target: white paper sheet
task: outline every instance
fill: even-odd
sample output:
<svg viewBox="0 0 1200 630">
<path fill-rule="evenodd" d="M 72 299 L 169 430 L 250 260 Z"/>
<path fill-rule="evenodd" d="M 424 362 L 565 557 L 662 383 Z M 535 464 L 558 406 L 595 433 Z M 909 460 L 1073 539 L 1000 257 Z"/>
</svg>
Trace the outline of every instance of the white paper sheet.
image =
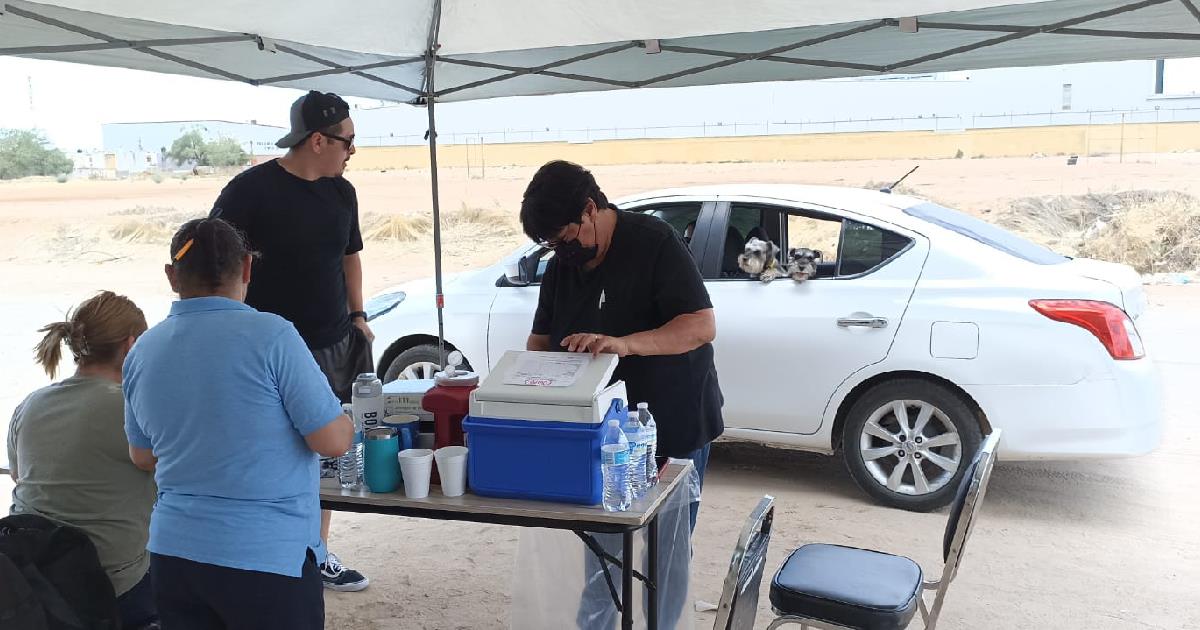
<svg viewBox="0 0 1200 630">
<path fill-rule="evenodd" d="M 556 353 L 552 355 L 540 354 L 523 355 L 505 375 L 504 383 L 510 385 L 553 387 L 571 387 L 585 368 L 591 361 L 591 356 L 587 354 Z"/>
</svg>

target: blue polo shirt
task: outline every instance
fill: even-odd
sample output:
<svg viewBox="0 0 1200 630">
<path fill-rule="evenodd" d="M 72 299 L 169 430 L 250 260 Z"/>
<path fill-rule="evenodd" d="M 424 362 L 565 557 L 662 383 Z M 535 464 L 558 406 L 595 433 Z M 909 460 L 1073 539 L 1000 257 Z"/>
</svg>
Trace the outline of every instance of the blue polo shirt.
<svg viewBox="0 0 1200 630">
<path fill-rule="evenodd" d="M 155 476 L 159 493 L 151 520 L 148 548 L 152 552 L 220 566 L 299 577 L 309 548 L 322 563 L 326 554 L 320 537 L 319 479 L 318 456 L 309 449 L 303 438 L 336 419 L 343 411 L 328 382 L 291 322 L 220 296 L 176 300 L 167 318 L 140 336 L 124 363 L 125 429 L 130 445 L 151 449 L 158 460 Z"/>
</svg>

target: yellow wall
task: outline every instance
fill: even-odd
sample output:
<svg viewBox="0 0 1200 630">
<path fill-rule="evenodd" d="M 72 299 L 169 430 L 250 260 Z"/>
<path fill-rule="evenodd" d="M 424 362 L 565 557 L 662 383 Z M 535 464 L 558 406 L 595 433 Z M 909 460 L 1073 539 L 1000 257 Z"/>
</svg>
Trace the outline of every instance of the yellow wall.
<svg viewBox="0 0 1200 630">
<path fill-rule="evenodd" d="M 583 144 L 561 142 L 439 146 L 438 155 L 440 167 L 538 166 L 552 159 L 566 159 L 589 165 L 608 165 L 650 163 L 685 163 L 954 158 L 960 150 L 965 157 L 1020 157 L 1037 153 L 1085 155 L 1200 150 L 1200 122 L 1160 123 L 980 129 L 952 132 L 874 132 L 675 139 L 606 140 Z M 360 147 L 350 165 L 351 170 L 373 170 L 428 167 L 428 148 L 424 146 Z"/>
</svg>

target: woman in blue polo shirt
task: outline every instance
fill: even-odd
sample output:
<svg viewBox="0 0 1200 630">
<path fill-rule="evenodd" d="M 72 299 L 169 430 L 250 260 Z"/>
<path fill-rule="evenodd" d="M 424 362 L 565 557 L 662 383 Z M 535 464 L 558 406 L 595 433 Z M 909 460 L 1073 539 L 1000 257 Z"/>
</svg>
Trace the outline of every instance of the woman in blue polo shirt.
<svg viewBox="0 0 1200 630">
<path fill-rule="evenodd" d="M 159 493 L 150 526 L 151 576 L 164 628 L 323 628 L 324 611 L 322 585 L 317 564 L 325 557 L 319 533 L 318 456 L 338 456 L 350 446 L 353 427 L 294 326 L 277 315 L 258 312 L 243 303 L 251 272 L 251 254 L 239 232 L 221 219 L 200 219 L 183 224 L 172 240 L 166 274 L 178 298 L 166 319 L 142 335 L 124 363 L 125 427 L 134 463 L 154 467 Z"/>
</svg>

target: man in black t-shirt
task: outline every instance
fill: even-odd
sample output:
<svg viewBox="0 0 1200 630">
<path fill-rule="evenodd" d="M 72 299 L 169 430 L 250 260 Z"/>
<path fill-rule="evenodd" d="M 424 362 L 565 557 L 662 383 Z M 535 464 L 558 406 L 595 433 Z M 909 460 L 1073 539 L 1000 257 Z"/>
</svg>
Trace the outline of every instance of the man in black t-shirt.
<svg viewBox="0 0 1200 630">
<path fill-rule="evenodd" d="M 371 347 L 373 336 L 363 311 L 362 266 L 359 253 L 363 247 L 355 188 L 342 177 L 347 162 L 354 153 L 354 127 L 346 102 L 334 94 L 311 91 L 294 102 L 291 111 L 291 131 L 276 143 L 289 151 L 282 157 L 253 167 L 232 178 L 216 200 L 210 217 L 220 217 L 241 230 L 257 254 L 245 302 L 257 310 L 277 314 L 292 322 L 328 379 L 332 390 L 343 403 L 350 403 L 352 384 L 359 373 L 374 371 Z M 370 582 L 358 572 L 343 566 L 332 552 L 320 564 L 325 587 L 340 591 L 360 591 Z M 322 539 L 328 541 L 330 511 L 322 511 Z"/>
<path fill-rule="evenodd" d="M 714 360 L 715 317 L 707 290 L 686 246 L 671 226 L 655 217 L 622 211 L 609 204 L 590 172 L 571 162 L 553 161 L 539 169 L 525 191 L 520 216 L 525 234 L 556 251 L 545 271 L 527 350 L 615 353 L 621 357 L 613 379 L 625 381 L 631 404 L 647 401 L 658 425 L 658 455 L 693 459 L 702 484 L 710 443 L 723 432 L 722 401 Z M 697 506 L 693 504 L 692 523 L 694 527 Z"/>
</svg>

